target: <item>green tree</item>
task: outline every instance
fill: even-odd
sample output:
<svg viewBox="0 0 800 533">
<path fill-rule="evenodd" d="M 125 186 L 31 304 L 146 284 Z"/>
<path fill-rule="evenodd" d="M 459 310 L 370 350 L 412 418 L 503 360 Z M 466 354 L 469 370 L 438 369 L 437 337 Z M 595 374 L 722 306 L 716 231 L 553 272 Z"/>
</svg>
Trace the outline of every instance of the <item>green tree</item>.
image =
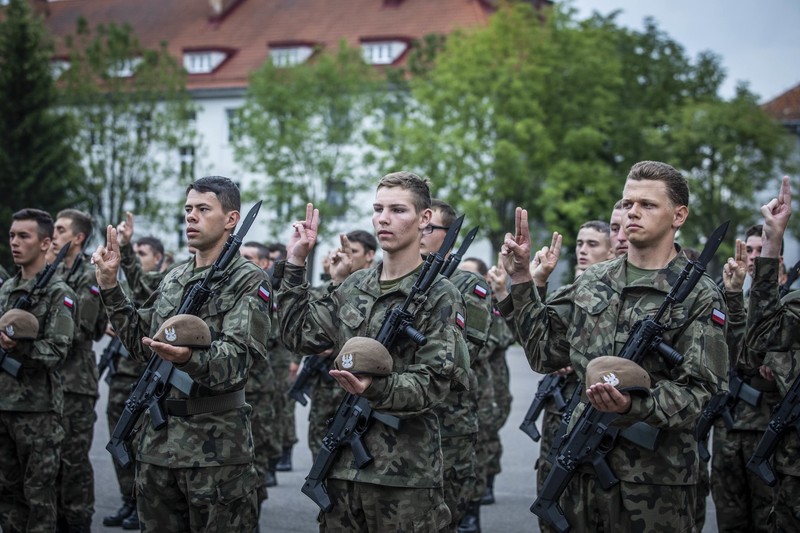
<svg viewBox="0 0 800 533">
<path fill-rule="evenodd" d="M 318 50 L 309 62 L 291 67 L 277 67 L 268 60 L 251 78 L 245 105 L 241 110 L 234 144 L 237 160 L 247 169 L 262 176 L 250 192 L 272 209 L 278 223 L 273 225 L 273 236 L 281 235 L 287 224 L 304 212 L 306 202 L 313 202 L 326 220 L 361 211 L 355 197 L 366 181 L 361 156 L 354 146 L 361 143 L 361 133 L 370 111 L 377 76 L 373 68 L 365 64 L 359 51 L 342 42 L 337 50 L 330 52 Z M 331 235 L 331 224 L 323 224 L 320 228 L 324 235 Z"/>
<path fill-rule="evenodd" d="M 165 43 L 155 50 L 143 47 L 128 25 L 100 24 L 93 31 L 81 17 L 77 24 L 76 33 L 65 40 L 69 54 L 69 67 L 63 74 L 63 102 L 80 124 L 79 146 L 82 152 L 86 178 L 82 193 L 92 199 L 91 211 L 98 222 L 114 224 L 124 219 L 125 210 L 131 210 L 155 220 L 162 220 L 175 211 L 176 201 L 163 200 L 173 196 L 169 193 L 194 179 L 194 151 L 199 143 L 193 123 L 194 108 L 185 89 L 185 70 L 167 52 Z"/>
<path fill-rule="evenodd" d="M 0 223 L 6 231 L 13 212 L 24 207 L 37 207 L 53 213 L 67 207 L 85 207 L 86 203 L 79 191 L 82 174 L 77 153 L 72 146 L 75 129 L 70 117 L 57 111 L 57 93 L 50 66 L 52 46 L 47 37 L 41 20 L 32 13 L 28 2 L 24 0 L 11 0 L 0 23 L 0 182 L 3 192 L 4 201 L 0 203 Z M 3 231 L 0 241 L 0 261 L 7 266 L 10 261 L 8 242 Z"/>
</svg>

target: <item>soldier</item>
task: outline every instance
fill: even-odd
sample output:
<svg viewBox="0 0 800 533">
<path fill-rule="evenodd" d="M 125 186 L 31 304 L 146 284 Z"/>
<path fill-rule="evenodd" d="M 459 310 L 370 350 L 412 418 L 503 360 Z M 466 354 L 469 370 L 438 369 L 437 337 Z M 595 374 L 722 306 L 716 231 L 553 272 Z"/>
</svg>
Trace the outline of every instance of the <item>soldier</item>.
<svg viewBox="0 0 800 533">
<path fill-rule="evenodd" d="M 627 253 L 628 247 L 627 237 L 624 231 L 624 218 L 625 212 L 622 206 L 622 200 L 618 200 L 614 205 L 610 219 L 609 225 L 610 229 L 610 239 L 614 257 L 618 258 Z"/>
<path fill-rule="evenodd" d="M 450 513 L 443 499 L 439 422 L 432 409 L 445 400 L 452 386 L 468 387 L 468 356 L 462 335 L 464 309 L 459 293 L 448 280 L 438 278 L 415 313 L 413 325 L 427 337 L 427 343 L 420 347 L 405 337 L 392 347 L 393 371 L 388 377 L 357 376 L 345 370 L 330 370 L 331 374 L 347 392 L 367 399 L 373 408 L 401 418 L 398 430 L 386 426 L 374 427 L 364 435 L 364 444 L 374 458 L 374 462 L 362 469 L 355 468 L 350 447 L 340 450 L 327 479 L 327 490 L 334 507 L 319 517 L 321 531 L 443 531 L 450 522 Z M 319 213 L 308 203 L 305 221 L 295 223 L 286 262 L 279 294 L 282 339 L 297 353 L 318 353 L 332 347 L 335 353 L 349 339 L 355 336 L 375 337 L 387 311 L 405 300 L 422 264 L 419 247 L 422 231 L 431 222 L 430 195 L 427 183 L 416 175 L 403 171 L 384 176 L 379 183 L 373 205 L 373 225 L 383 252 L 383 261 L 379 266 L 354 273 L 324 298 L 310 302 L 304 267 L 306 257 L 316 241 Z M 339 268 L 350 268 L 345 259 Z"/>
<path fill-rule="evenodd" d="M 142 306 L 156 289 L 163 277 L 161 270 L 164 264 L 164 246 L 160 240 L 151 236 L 145 236 L 133 241 L 135 231 L 134 216 L 131 212 L 126 212 L 126 220 L 117 225 L 117 234 L 121 257 L 120 265 L 125 275 L 127 290 L 135 305 Z M 109 394 L 106 411 L 108 427 L 113 428 L 119 420 L 131 391 L 146 367 L 144 363 L 131 359 L 125 347 L 120 345 L 106 379 L 109 385 Z M 116 512 L 103 518 L 103 526 L 119 526 L 128 530 L 140 530 L 134 488 L 134 470 L 121 468 L 116 461 L 112 461 L 122 497 L 122 505 Z M 108 328 L 107 333 L 114 336 L 113 328 Z"/>
<path fill-rule="evenodd" d="M 116 284 L 120 258 L 116 229 L 107 228 L 107 245 L 99 247 L 93 255 L 102 297 L 112 323 L 133 359 L 146 362 L 153 353 L 187 374 L 199 387 L 198 395 L 187 398 L 175 388 L 170 389 L 166 403 L 166 426 L 156 431 L 148 419 L 143 420 L 137 445 L 135 490 L 139 519 L 143 531 L 229 530 L 250 531 L 257 525 L 257 475 L 253 465 L 253 447 L 250 423 L 251 408 L 244 400 L 244 388 L 253 358 L 266 358 L 266 341 L 270 328 L 271 288 L 265 272 L 238 255 L 211 281 L 212 297 L 203 304 L 198 313 L 210 330 L 211 342 L 208 348 L 177 346 L 152 339 L 163 323 L 174 315 L 189 288 L 206 277 L 208 269 L 217 259 L 240 218 L 240 196 L 237 186 L 227 178 L 212 176 L 198 179 L 188 187 L 184 208 L 188 246 L 195 252 L 194 258 L 169 271 L 143 307 L 136 307 Z"/>
<path fill-rule="evenodd" d="M 11 277 L 3 266 L 0 265 L 0 287 L 2 287 L 3 283 L 8 279 Z"/>
<path fill-rule="evenodd" d="M 469 391 L 451 390 L 446 401 L 434 410 L 440 422 L 441 444 L 444 461 L 444 490 L 445 500 L 451 512 L 451 530 L 466 533 L 480 532 L 480 499 L 485 491 L 488 431 L 479 432 L 480 423 L 485 427 L 496 413 L 492 383 L 491 368 L 488 363 L 488 353 L 481 351 L 486 343 L 491 322 L 491 292 L 485 281 L 475 274 L 457 269 L 449 278 L 461 293 L 467 307 L 466 339 L 470 357 L 471 386 Z M 457 221 L 456 211 L 449 204 L 437 199 L 431 199 L 431 223 L 423 230 L 420 250 L 423 258 L 439 250 L 450 227 Z"/>
<path fill-rule="evenodd" d="M 731 413 L 733 420 L 733 428 L 727 428 L 721 417 L 715 421 L 714 428 L 711 471 L 711 490 L 716 511 L 719 532 L 769 531 L 769 513 L 772 506 L 773 490 L 745 466 L 755 450 L 761 437 L 769 422 L 772 407 L 781 399 L 770 367 L 762 366 L 758 371 L 747 373 L 736 370 L 738 377 L 754 388 L 763 392 L 759 403 L 755 408 L 744 401 L 737 401 L 735 411 Z M 747 303 L 742 291 L 746 273 L 753 274 L 755 258 L 760 256 L 762 248 L 761 240 L 762 226 L 756 225 L 747 229 L 744 242 L 737 240 L 737 255 L 725 265 L 723 276 L 724 291 L 729 308 L 729 323 L 728 346 L 731 362 L 748 357 L 738 355 L 739 351 L 745 349 L 744 342 Z"/>
<path fill-rule="evenodd" d="M 780 301 L 777 280 L 782 241 L 791 213 L 791 193 L 788 177 L 783 177 L 779 195 L 760 208 L 764 218 L 761 255 L 755 259 L 754 277 L 749 296 L 747 331 L 747 350 L 740 351 L 738 363 L 742 369 L 753 371 L 765 364 L 772 369 L 781 395 L 785 395 L 798 376 L 800 365 L 800 334 L 800 320 L 800 292 L 791 292 Z M 800 530 L 800 470 L 797 459 L 800 448 L 800 438 L 790 429 L 777 444 L 773 462 L 777 483 L 774 488 L 773 505 L 769 519 L 771 531 L 787 532 Z M 725 268 L 737 266 L 729 261 Z"/>
<path fill-rule="evenodd" d="M 506 360 L 506 350 L 514 341 L 514 335 L 496 307 L 497 301 L 488 267 L 481 259 L 469 258 L 461 262 L 460 269 L 478 274 L 488 282 L 491 289 L 492 311 L 490 327 L 484 350 L 488 353 L 488 360 L 491 372 L 494 401 L 494 412 L 489 421 L 478 426 L 480 432 L 486 431 L 486 435 L 480 444 L 479 449 L 484 450 L 487 455 L 485 459 L 485 491 L 481 496 L 480 505 L 487 505 L 495 503 L 494 488 L 494 479 L 501 471 L 502 446 L 499 433 L 510 414 L 512 397 L 510 393 L 509 371 Z"/>
<path fill-rule="evenodd" d="M 89 257 L 85 256 L 84 250 L 92 235 L 93 223 L 90 214 L 74 209 L 66 209 L 58 213 L 55 223 L 52 250 L 55 255 L 69 242 L 70 247 L 59 269 L 59 274 L 76 294 L 80 313 L 80 319 L 67 357 L 60 369 L 64 393 L 64 406 L 62 422 L 65 430 L 58 481 L 58 517 L 60 529 L 77 533 L 90 531 L 94 506 L 94 476 L 89 454 L 91 447 L 96 419 L 95 406 L 98 396 L 98 374 L 93 342 L 103 336 L 107 321 L 106 314 L 100 302 L 100 293 Z"/>
<path fill-rule="evenodd" d="M 663 340 L 684 356 L 684 364 L 673 367 L 656 354 L 649 354 L 641 363 L 653 384 L 651 394 L 642 398 L 616 389 L 611 383 L 587 383 L 586 395 L 592 406 L 602 412 L 613 412 L 622 415 L 615 423 L 624 426 L 641 421 L 661 429 L 660 445 L 652 452 L 622 440 L 606 456 L 619 484 L 603 492 L 593 471 L 579 468 L 561 498 L 561 506 L 575 531 L 618 530 L 632 531 L 689 530 L 695 527 L 696 486 L 700 463 L 692 430 L 704 403 L 727 382 L 727 347 L 725 343 L 725 301 L 713 281 L 706 276 L 702 278 L 682 304 L 670 309 L 670 323 Z M 530 242 L 526 211 L 517 208 L 516 235 L 507 234 L 501 253 L 512 282 L 511 296 L 501 303 L 501 312 L 512 316 L 532 369 L 547 373 L 571 364 L 583 383 L 587 362 L 598 357 L 618 354 L 636 321 L 658 308 L 688 261 L 675 247 L 674 236 L 688 216 L 689 187 L 683 176 L 672 167 L 661 162 L 643 161 L 632 166 L 623 190 L 624 228 L 628 243 L 628 255 L 590 267 L 577 281 L 544 304 L 533 286 L 529 270 Z M 551 246 L 543 261 L 554 264 L 560 252 L 561 236 L 555 232 Z M 579 416 L 583 405 L 579 405 L 572 419 Z"/>
<path fill-rule="evenodd" d="M 10 324 L 0 332 L 0 347 L 21 364 L 22 368 L 17 378 L 0 370 L 0 466 L 0 526 L 4 531 L 53 532 L 56 528 L 56 513 L 57 499 L 56 480 L 59 470 L 61 445 L 64 435 L 61 419 L 63 408 L 63 388 L 58 369 L 65 359 L 76 328 L 74 316 L 77 298 L 72 290 L 58 277 L 53 277 L 44 289 L 32 295 L 33 306 L 27 310 L 35 317 L 34 326 L 38 331 L 22 332 L 20 327 Z M 45 268 L 45 256 L 52 243 L 53 222 L 49 213 L 36 209 L 24 209 L 14 213 L 9 233 L 11 250 L 14 262 L 19 268 L 16 274 L 5 282 L 0 290 L 0 312 L 5 313 L 13 307 L 18 298 L 28 293 L 33 287 L 36 275 Z"/>
</svg>

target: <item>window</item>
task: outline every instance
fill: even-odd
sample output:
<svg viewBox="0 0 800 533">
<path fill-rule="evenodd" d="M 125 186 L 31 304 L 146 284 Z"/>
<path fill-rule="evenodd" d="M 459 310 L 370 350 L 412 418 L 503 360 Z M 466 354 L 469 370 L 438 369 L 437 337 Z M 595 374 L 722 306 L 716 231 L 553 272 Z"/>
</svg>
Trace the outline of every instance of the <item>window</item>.
<svg viewBox="0 0 800 533">
<path fill-rule="evenodd" d="M 190 181 L 194 179 L 195 148 L 190 145 L 180 147 L 179 151 L 180 157 L 180 176 L 182 181 Z"/>
<path fill-rule="evenodd" d="M 227 118 L 228 132 L 228 137 L 227 135 L 228 142 L 232 142 L 240 136 L 241 120 L 241 110 L 238 108 L 229 108 L 225 110 Z"/>
<path fill-rule="evenodd" d="M 216 69 L 227 59 L 228 54 L 221 51 L 200 51 L 198 52 L 184 52 L 183 59 L 183 65 L 189 74 L 205 74 L 213 72 Z"/>
<path fill-rule="evenodd" d="M 393 63 L 405 52 L 408 47 L 408 43 L 394 39 L 393 41 L 384 41 L 368 42 L 362 43 L 362 51 L 365 63 L 374 65 L 389 65 Z"/>
<path fill-rule="evenodd" d="M 137 57 L 135 58 L 127 59 L 119 61 L 117 64 L 109 68 L 108 75 L 112 77 L 121 77 L 119 78 L 132 77 L 136 69 L 142 61 L 142 57 Z"/>
<path fill-rule="evenodd" d="M 54 79 L 58 79 L 70 66 L 70 62 L 62 59 L 59 59 L 51 61 L 51 74 Z"/>
<path fill-rule="evenodd" d="M 280 67 L 288 67 L 304 63 L 313 53 L 313 48 L 310 46 L 295 46 L 291 47 L 270 47 L 270 55 L 273 65 Z"/>
</svg>

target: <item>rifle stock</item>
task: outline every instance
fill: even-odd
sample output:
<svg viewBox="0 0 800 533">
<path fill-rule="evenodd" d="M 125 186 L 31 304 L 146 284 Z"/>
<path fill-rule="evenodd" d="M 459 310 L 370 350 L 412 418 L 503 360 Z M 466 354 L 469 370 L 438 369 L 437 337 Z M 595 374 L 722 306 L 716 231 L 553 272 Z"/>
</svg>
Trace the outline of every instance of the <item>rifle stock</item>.
<svg viewBox="0 0 800 533">
<path fill-rule="evenodd" d="M 552 399 L 559 410 L 563 410 L 567 406 L 562 393 L 566 380 L 566 376 L 551 373 L 542 378 L 538 384 L 537 391 L 519 428 L 535 442 L 540 441 L 541 435 L 536 426 L 536 422 L 548 399 Z"/>
</svg>

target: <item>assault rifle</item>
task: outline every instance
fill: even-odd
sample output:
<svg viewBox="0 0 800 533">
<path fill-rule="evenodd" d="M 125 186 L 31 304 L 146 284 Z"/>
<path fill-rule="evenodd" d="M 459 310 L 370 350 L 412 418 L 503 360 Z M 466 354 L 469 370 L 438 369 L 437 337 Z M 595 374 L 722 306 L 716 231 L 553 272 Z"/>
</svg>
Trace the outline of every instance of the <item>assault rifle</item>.
<svg viewBox="0 0 800 533">
<path fill-rule="evenodd" d="M 570 526 L 558 501 L 580 464 L 590 464 L 594 469 L 601 487 L 606 490 L 619 482 L 606 461 L 606 457 L 616 445 L 621 436 L 641 446 L 653 450 L 657 444 L 659 430 L 640 422 L 629 427 L 626 432 L 612 426 L 619 414 L 599 411 L 589 403 L 584 410 L 557 453 L 551 470 L 530 510 L 546 523 L 561 533 L 569 532 Z M 645 318 L 636 322 L 618 356 L 639 363 L 650 353 L 657 353 L 673 366 L 683 363 L 683 356 L 664 342 L 662 336 L 668 324 L 660 322 L 665 314 L 674 304 L 683 302 L 706 271 L 706 266 L 716 252 L 726 233 L 729 222 L 725 222 L 713 232 L 699 258 L 687 264 L 654 316 Z"/>
<path fill-rule="evenodd" d="M 163 428 L 167 421 L 166 414 L 162 403 L 173 386 L 188 396 L 196 394 L 201 388 L 184 372 L 175 368 L 172 363 L 161 358 L 153 351 L 146 368 L 133 388 L 120 417 L 111 434 L 111 438 L 106 447 L 116 462 L 123 468 L 130 466 L 133 461 L 129 443 L 135 426 L 145 410 L 149 410 L 152 427 L 157 430 Z M 215 290 L 210 287 L 213 276 L 222 271 L 236 258 L 243 239 L 256 217 L 261 205 L 260 200 L 247 214 L 238 232 L 230 235 L 217 258 L 202 281 L 194 284 L 185 296 L 176 314 L 197 314 Z"/>
<path fill-rule="evenodd" d="M 779 298 L 782 298 L 791 291 L 791 287 L 794 283 L 800 276 L 800 260 L 792 267 L 787 272 L 787 280 L 784 284 L 780 286 L 779 293 Z"/>
<path fill-rule="evenodd" d="M 353 454 L 355 467 L 361 469 L 371 464 L 374 459 L 369 453 L 363 442 L 363 437 L 376 420 L 396 430 L 399 429 L 400 420 L 393 416 L 373 410 L 368 401 L 362 397 L 348 393 L 343 399 L 330 423 L 328 430 L 310 471 L 302 488 L 302 492 L 314 501 L 324 512 L 328 512 L 333 506 L 324 483 L 333 464 L 343 446 L 350 446 Z M 438 253 L 428 255 L 413 286 L 403 304 L 392 308 L 386 313 L 376 339 L 391 352 L 402 335 L 409 338 L 417 345 L 424 346 L 428 339 L 412 325 L 415 317 L 412 305 L 425 296 L 442 270 L 446 255 L 453 246 L 463 221 L 463 215 L 450 228 Z"/>
<path fill-rule="evenodd" d="M 747 463 L 747 468 L 758 476 L 769 486 L 775 486 L 777 479 L 773 469 L 769 462 L 778 444 L 786 432 L 793 428 L 800 436 L 800 374 L 794 380 L 786 394 L 774 409 L 766 430 L 762 436 L 752 456 Z"/>
<path fill-rule="evenodd" d="M 336 381 L 328 374 L 330 358 L 319 355 L 312 355 L 304 358 L 301 368 L 287 393 L 287 395 L 304 406 L 308 404 L 308 399 L 311 395 L 311 390 L 313 386 L 312 379 L 316 374 L 320 375 L 323 380 L 329 383 Z"/>
<path fill-rule="evenodd" d="M 33 287 L 27 292 L 19 296 L 12 307 L 16 309 L 29 310 L 34 306 L 33 294 L 45 288 L 56 271 L 59 265 L 66 255 L 70 247 L 70 243 L 66 243 L 61 249 L 52 263 L 45 266 L 36 276 Z M 0 368 L 15 378 L 18 378 L 21 368 L 21 364 L 15 359 L 10 356 L 4 349 L 0 348 Z"/>
<path fill-rule="evenodd" d="M 554 373 L 550 373 L 540 380 L 535 395 L 522 423 L 519 428 L 521 430 L 537 443 L 540 439 L 541 435 L 536 426 L 536 422 L 548 399 L 552 399 L 560 411 L 567 406 L 563 396 L 563 389 L 566 382 L 566 376 Z"/>
<path fill-rule="evenodd" d="M 106 376 L 105 381 L 110 384 L 111 378 L 117 373 L 117 367 L 120 357 L 127 357 L 128 353 L 121 341 L 119 337 L 115 335 L 106 346 L 98 362 L 98 369 L 99 377 L 101 377 L 107 368 L 109 373 Z"/>
<path fill-rule="evenodd" d="M 469 231 L 456 252 L 449 255 L 445 261 L 441 271 L 442 276 L 449 279 L 460 263 L 473 241 L 479 230 L 479 226 L 476 226 Z"/>
<path fill-rule="evenodd" d="M 760 402 L 762 393 L 743 380 L 736 369 L 732 367 L 729 374 L 729 387 L 728 391 L 722 391 L 713 396 L 705 406 L 697 422 L 695 429 L 695 435 L 698 445 L 699 456 L 704 461 L 708 461 L 710 457 L 708 446 L 708 438 L 710 430 L 717 417 L 722 416 L 726 427 L 731 430 L 734 423 L 733 414 L 739 399 L 756 408 Z"/>
</svg>

